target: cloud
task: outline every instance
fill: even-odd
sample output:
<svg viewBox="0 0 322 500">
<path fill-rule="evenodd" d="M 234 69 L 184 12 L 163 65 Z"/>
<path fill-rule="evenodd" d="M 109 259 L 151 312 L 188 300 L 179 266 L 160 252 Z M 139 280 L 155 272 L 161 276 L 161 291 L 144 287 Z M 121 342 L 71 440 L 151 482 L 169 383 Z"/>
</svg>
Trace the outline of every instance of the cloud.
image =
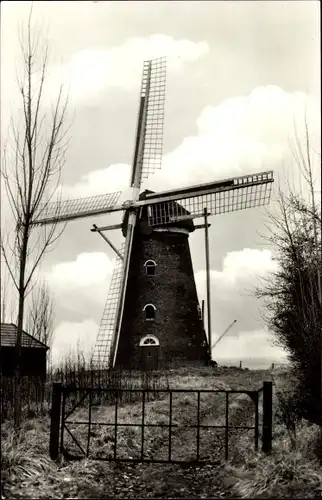
<svg viewBox="0 0 322 500">
<path fill-rule="evenodd" d="M 226 295 L 237 294 L 244 292 L 245 288 L 255 286 L 259 278 L 264 276 L 271 272 L 276 271 L 277 267 L 277 262 L 273 260 L 272 254 L 271 250 L 266 249 L 262 250 L 246 248 L 241 251 L 228 252 L 223 260 L 222 271 L 210 270 L 210 279 L 215 289 L 219 289 L 222 299 L 227 299 Z M 197 272 L 195 276 L 197 287 L 201 290 L 205 287 L 206 279 L 206 271 L 202 270 Z"/>
<path fill-rule="evenodd" d="M 284 352 L 270 345 L 271 339 L 270 335 L 260 327 L 262 323 L 259 308 L 261 304 L 253 298 L 255 287 L 260 284 L 260 278 L 266 276 L 277 269 L 277 262 L 273 259 L 271 250 L 266 249 L 262 250 L 246 248 L 241 251 L 228 252 L 224 258 L 221 270 L 210 270 L 212 326 L 212 345 L 235 318 L 237 322 L 219 343 L 213 353 L 215 359 L 219 358 L 232 359 L 236 358 L 243 359 L 250 357 L 257 358 L 264 357 L 277 361 Z M 199 298 L 206 297 L 206 273 L 204 269 L 194 274 Z"/>
<path fill-rule="evenodd" d="M 51 77 L 53 87 L 58 86 L 60 81 L 69 82 L 70 88 L 70 95 L 73 100 L 99 100 L 99 92 L 109 87 L 121 88 L 127 91 L 137 87 L 141 80 L 143 60 L 167 56 L 167 71 L 172 72 L 182 72 L 187 64 L 191 63 L 208 53 L 209 47 L 205 41 L 195 42 L 188 40 L 176 40 L 171 36 L 160 34 L 155 34 L 145 38 L 129 38 L 121 45 L 107 49 L 95 47 L 77 52 L 61 67 L 57 66 L 52 68 Z"/>
<path fill-rule="evenodd" d="M 62 193 L 63 199 L 83 197 L 99 195 L 107 192 L 110 193 L 117 191 L 125 192 L 129 187 L 131 167 L 126 164 L 114 164 L 105 169 L 95 170 L 83 175 L 77 183 L 71 186 L 66 185 L 62 187 Z M 130 200 L 131 196 L 131 191 L 124 193 L 122 200 L 127 193 Z"/>
<path fill-rule="evenodd" d="M 320 130 L 320 123 L 315 102 L 308 96 L 300 92 L 288 93 L 275 86 L 256 87 L 249 95 L 233 97 L 224 101 L 217 106 L 208 106 L 202 110 L 197 120 L 198 133 L 194 136 L 186 137 L 178 147 L 164 156 L 162 170 L 154 175 L 149 184 L 161 184 L 169 188 L 174 186 L 191 184 L 271 169 L 276 172 L 281 169 L 286 160 L 290 158 L 290 139 L 294 137 L 294 123 L 297 128 L 299 137 L 303 144 L 304 123 L 305 111 L 312 138 L 316 132 Z M 292 166 L 294 170 L 294 160 Z"/>
<path fill-rule="evenodd" d="M 90 253 L 82 253 L 78 255 L 74 261 L 62 262 L 54 265 L 50 271 L 45 273 L 45 277 L 52 287 L 62 292 L 67 291 L 80 291 L 84 288 L 90 286 L 96 286 L 101 283 L 106 281 L 111 275 L 113 267 L 112 261 L 105 253 L 99 252 L 94 252 Z"/>
<path fill-rule="evenodd" d="M 56 303 L 59 308 L 65 310 L 65 315 L 75 314 L 80 318 L 85 316 L 90 310 L 92 314 L 99 314 L 95 319 L 100 322 L 103 307 L 107 298 L 110 283 L 114 266 L 114 260 L 110 259 L 105 253 L 101 252 L 79 253 L 74 260 L 60 263 L 53 265 L 50 270 L 43 271 L 43 275 L 53 294 Z"/>
<path fill-rule="evenodd" d="M 63 321 L 55 328 L 52 351 L 52 362 L 55 367 L 70 356 L 75 359 L 78 350 L 84 354 L 86 360 L 90 360 L 90 355 L 95 343 L 98 331 L 98 324 L 92 319 L 90 318 L 80 322 L 75 322 Z"/>
<path fill-rule="evenodd" d="M 294 133 L 294 120 L 298 125 L 300 138 L 303 131 L 304 113 L 307 109 L 308 124 L 317 130 L 316 111 L 310 98 L 300 93 L 289 94 L 274 86 L 259 87 L 246 96 L 230 98 L 217 106 L 208 106 L 201 112 L 197 121 L 197 134 L 184 139 L 178 147 L 165 155 L 162 170 L 152 176 L 143 186 L 157 191 L 202 182 L 274 168 L 276 178 L 286 160 L 294 172 L 294 161 L 290 161 L 289 139 Z M 261 329 L 262 321 L 259 310 L 260 303 L 249 294 L 256 284 L 258 276 L 275 269 L 276 265 L 269 250 L 244 249 L 240 252 L 229 252 L 224 258 L 221 270 L 211 270 L 212 294 L 213 340 L 217 338 L 235 318 L 238 322 L 225 338 L 222 345 L 227 345 L 229 337 L 236 337 L 228 352 L 232 358 L 244 349 L 255 356 L 259 351 L 256 342 L 260 344 L 259 336 L 263 335 L 263 346 L 267 343 Z M 130 166 L 120 164 L 86 174 L 76 185 L 64 187 L 65 192 L 76 197 L 113 191 L 128 184 Z M 74 284 L 73 290 L 77 290 L 78 296 L 100 298 L 102 305 L 106 296 L 106 288 L 102 282 L 85 286 L 86 274 L 78 279 L 83 280 L 84 287 Z M 69 270 L 65 267 L 56 269 L 56 286 L 57 290 L 57 272 L 60 277 L 58 281 L 62 290 L 64 279 L 71 285 L 75 276 L 82 275 L 82 267 L 75 264 Z M 249 331 L 258 333 L 254 337 L 253 347 L 248 349 L 236 339 Z M 201 271 L 196 274 L 196 281 L 200 297 L 205 297 L 205 272 Z M 71 292 L 68 297 L 76 311 L 80 310 L 85 302 L 76 301 Z"/>
<path fill-rule="evenodd" d="M 75 260 L 54 264 L 51 269 L 44 272 L 44 276 L 53 294 L 56 305 L 78 315 L 92 314 L 96 309 L 100 315 L 94 320 L 91 316 L 80 321 L 61 321 L 55 329 L 52 353 L 53 353 L 53 363 L 57 364 L 66 356 L 70 355 L 75 356 L 78 346 L 88 360 L 91 350 L 94 346 L 98 332 L 103 307 L 106 300 L 114 263 L 105 253 L 100 252 L 82 253 L 76 256 Z"/>
<path fill-rule="evenodd" d="M 248 303 L 249 297 L 245 296 L 245 287 L 252 288 L 256 283 L 259 276 L 263 276 L 276 269 L 276 263 L 272 258 L 271 250 L 246 249 L 239 252 L 230 252 L 224 257 L 222 271 L 211 270 L 211 284 L 213 304 L 212 310 L 216 319 L 213 337 L 213 343 L 235 317 L 238 321 L 229 334 L 219 343 L 214 352 L 215 359 L 231 360 L 235 358 L 262 357 L 276 361 L 280 360 L 283 356 L 283 351 L 271 346 L 270 339 L 266 331 L 261 329 L 250 331 L 244 329 L 248 325 L 244 321 L 243 315 L 250 310 Z M 110 281 L 113 263 L 104 253 L 80 253 L 75 260 L 54 265 L 51 270 L 47 272 L 46 277 L 50 287 L 59 302 L 79 313 L 83 313 L 92 310 L 89 305 L 90 301 L 95 301 L 98 309 L 102 308 L 106 299 L 107 283 Z M 100 317 L 96 320 L 90 318 L 77 322 L 62 321 L 56 328 L 53 349 L 53 360 L 60 360 L 62 355 L 75 354 L 78 342 L 87 359 L 94 344 L 98 331 L 98 321 Z M 198 271 L 195 276 L 199 297 L 205 296 L 205 271 Z M 221 316 L 218 322 L 219 311 Z"/>
<path fill-rule="evenodd" d="M 252 361 L 255 363 L 259 361 L 265 360 L 264 366 L 268 366 L 270 362 L 276 362 L 283 363 L 286 359 L 286 354 L 282 349 L 273 345 L 271 336 L 266 330 L 257 330 L 253 331 L 240 331 L 237 336 L 227 336 L 223 338 L 213 350 L 213 359 L 221 363 L 230 362 L 234 360 L 246 360 L 246 363 L 242 364 L 247 367 L 247 361 Z"/>
<path fill-rule="evenodd" d="M 187 137 L 172 151 L 164 154 L 162 169 L 150 176 L 142 186 L 156 191 L 218 180 L 224 178 L 273 169 L 276 177 L 285 168 L 295 178 L 294 162 L 291 158 L 290 139 L 294 144 L 294 122 L 302 145 L 304 139 L 304 117 L 306 111 L 313 149 L 319 150 L 316 140 L 320 135 L 319 119 L 315 102 L 308 96 L 300 92 L 288 93 L 275 86 L 266 86 L 254 89 L 249 95 L 230 98 L 215 106 L 208 106 L 202 110 L 197 120 L 197 135 Z M 120 189 L 125 191 L 128 187 L 130 172 L 130 166 L 122 163 L 91 172 L 83 176 L 76 185 L 63 188 L 69 196 L 87 196 Z M 318 171 L 318 158 L 312 149 L 313 168 Z M 128 190 L 124 195 L 123 199 L 131 198 L 131 194 Z"/>
</svg>

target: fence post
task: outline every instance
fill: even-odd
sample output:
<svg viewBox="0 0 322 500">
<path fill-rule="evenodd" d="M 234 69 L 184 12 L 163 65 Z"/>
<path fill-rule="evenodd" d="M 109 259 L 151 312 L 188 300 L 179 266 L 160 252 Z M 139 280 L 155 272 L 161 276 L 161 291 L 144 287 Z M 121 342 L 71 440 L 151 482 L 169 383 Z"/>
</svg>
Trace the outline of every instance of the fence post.
<svg viewBox="0 0 322 500">
<path fill-rule="evenodd" d="M 49 446 L 50 458 L 55 461 L 59 455 L 59 438 L 61 407 L 62 383 L 53 383 L 52 401 L 51 416 L 50 438 L 50 442 Z"/>
<path fill-rule="evenodd" d="M 262 451 L 266 453 L 270 453 L 272 449 L 272 382 L 268 381 L 263 383 L 263 418 L 262 441 Z"/>
</svg>

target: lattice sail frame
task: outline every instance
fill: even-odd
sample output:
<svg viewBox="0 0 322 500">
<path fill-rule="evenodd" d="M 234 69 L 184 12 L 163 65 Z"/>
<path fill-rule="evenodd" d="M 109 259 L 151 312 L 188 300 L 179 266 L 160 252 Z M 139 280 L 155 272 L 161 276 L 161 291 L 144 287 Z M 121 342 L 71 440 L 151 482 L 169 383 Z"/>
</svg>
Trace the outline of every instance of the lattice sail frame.
<svg viewBox="0 0 322 500">
<path fill-rule="evenodd" d="M 137 142 L 142 138 L 142 153 L 141 158 L 137 158 L 135 153 L 131 182 L 132 187 L 135 176 L 136 169 L 140 169 L 140 184 L 158 169 L 160 169 L 162 164 L 163 145 L 164 113 L 166 82 L 166 56 L 160 58 L 144 61 L 140 98 L 140 106 L 138 122 L 138 133 Z"/>
<path fill-rule="evenodd" d="M 116 192 L 93 196 L 74 199 L 70 199 L 61 201 L 46 203 L 40 205 L 37 211 L 36 217 L 32 224 L 36 225 L 40 225 L 66 221 L 78 218 L 82 218 L 107 213 L 116 206 L 122 192 Z"/>
<path fill-rule="evenodd" d="M 209 215 L 216 215 L 256 207 L 267 205 L 270 201 L 273 179 L 273 172 L 269 171 L 249 176 L 242 176 L 224 182 L 225 187 L 221 186 L 217 189 L 214 187 L 211 192 L 201 195 L 196 194 L 188 197 L 180 198 L 180 194 L 175 200 L 156 202 L 148 206 L 148 225 L 153 226 L 167 224 L 182 220 L 187 220 L 202 217 L 204 216 L 204 209 L 207 208 Z"/>
<path fill-rule="evenodd" d="M 115 335 L 117 308 L 119 298 L 121 289 L 121 284 L 124 271 L 122 259 L 118 256 L 116 259 L 110 284 L 109 290 L 102 317 L 92 356 L 92 365 L 94 369 L 108 368 L 113 351 Z M 125 244 L 123 243 L 119 251 L 121 255 L 124 255 Z"/>
</svg>

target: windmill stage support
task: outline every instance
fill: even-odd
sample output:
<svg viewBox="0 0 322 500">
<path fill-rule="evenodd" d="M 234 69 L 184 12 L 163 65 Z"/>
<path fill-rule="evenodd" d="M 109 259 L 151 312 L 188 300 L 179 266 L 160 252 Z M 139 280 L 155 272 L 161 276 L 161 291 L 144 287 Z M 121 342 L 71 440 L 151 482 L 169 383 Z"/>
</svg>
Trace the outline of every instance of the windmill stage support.
<svg viewBox="0 0 322 500">
<path fill-rule="evenodd" d="M 95 231 L 99 233 L 104 240 L 105 240 L 118 256 L 119 257 L 123 260 L 123 256 L 122 255 L 117 249 L 110 241 L 101 231 L 101 229 L 99 229 L 94 223 L 93 228 L 91 231 Z"/>
<path fill-rule="evenodd" d="M 205 228 L 205 224 L 195 224 L 194 227 L 196 229 L 203 229 Z M 211 227 L 211 224 L 208 223 L 208 228 Z M 210 215 L 209 213 L 208 215 Z"/>
<path fill-rule="evenodd" d="M 94 226 L 91 230 L 91 232 L 96 232 L 109 230 L 113 230 L 122 229 L 122 224 L 117 224 L 108 226 L 98 227 L 94 224 L 93 226 Z"/>
<path fill-rule="evenodd" d="M 207 297 L 207 317 L 208 335 L 208 339 L 210 355 L 210 360 L 212 360 L 212 350 L 211 327 L 211 303 L 210 284 L 210 280 L 209 257 L 209 246 L 208 223 L 208 211 L 206 207 L 204 210 L 204 216 L 205 238 L 205 243 L 206 265 L 206 275 Z"/>
</svg>

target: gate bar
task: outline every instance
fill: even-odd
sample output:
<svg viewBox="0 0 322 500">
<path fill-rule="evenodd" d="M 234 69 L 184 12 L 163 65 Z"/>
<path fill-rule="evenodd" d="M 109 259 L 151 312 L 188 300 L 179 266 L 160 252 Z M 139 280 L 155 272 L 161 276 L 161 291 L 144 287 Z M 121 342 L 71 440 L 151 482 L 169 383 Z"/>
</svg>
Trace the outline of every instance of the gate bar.
<svg viewBox="0 0 322 500">
<path fill-rule="evenodd" d="M 229 394 L 227 391 L 226 396 L 226 406 L 225 425 L 226 429 L 225 434 L 225 460 L 228 460 L 228 455 L 229 437 L 229 433 L 228 435 L 229 430 L 228 426 L 229 426 L 228 412 L 229 406 Z"/>
<path fill-rule="evenodd" d="M 118 398 L 118 393 L 116 390 L 115 395 L 115 431 L 114 448 L 114 460 L 116 460 L 117 442 L 117 422 Z"/>
<path fill-rule="evenodd" d="M 272 381 L 265 381 L 263 384 L 263 418 L 262 441 L 262 451 L 266 453 L 270 453 L 272 449 Z"/>
<path fill-rule="evenodd" d="M 144 452 L 144 435 L 145 417 L 145 390 L 142 390 L 142 417 L 141 436 L 141 460 L 143 460 Z"/>
<path fill-rule="evenodd" d="M 197 454 L 196 458 L 198 462 L 199 460 L 200 442 L 200 391 L 198 391 L 197 396 L 197 450 Z"/>
<path fill-rule="evenodd" d="M 91 424 L 92 404 L 92 391 L 90 388 L 89 399 L 89 412 L 88 416 L 89 420 L 88 425 L 88 434 L 87 447 L 86 454 L 87 458 L 89 456 L 90 438 L 91 428 Z"/>
<path fill-rule="evenodd" d="M 62 393 L 63 393 L 62 403 L 62 407 L 61 426 L 61 436 L 60 451 L 63 452 L 64 444 L 64 437 L 65 419 L 65 413 L 66 397 L 66 393 L 63 389 Z"/>
<path fill-rule="evenodd" d="M 172 452 L 171 448 L 172 436 L 172 391 L 170 392 L 169 409 L 169 461 L 171 461 L 171 452 Z"/>
<path fill-rule="evenodd" d="M 257 394 L 254 394 L 255 398 L 255 451 L 259 450 L 258 449 L 259 431 L 259 393 L 255 393 Z"/>
<path fill-rule="evenodd" d="M 52 404 L 51 420 L 50 437 L 50 441 L 49 446 L 50 458 L 53 460 L 57 460 L 59 453 L 59 437 L 61 409 L 62 384 L 62 383 L 53 383 Z"/>
</svg>

